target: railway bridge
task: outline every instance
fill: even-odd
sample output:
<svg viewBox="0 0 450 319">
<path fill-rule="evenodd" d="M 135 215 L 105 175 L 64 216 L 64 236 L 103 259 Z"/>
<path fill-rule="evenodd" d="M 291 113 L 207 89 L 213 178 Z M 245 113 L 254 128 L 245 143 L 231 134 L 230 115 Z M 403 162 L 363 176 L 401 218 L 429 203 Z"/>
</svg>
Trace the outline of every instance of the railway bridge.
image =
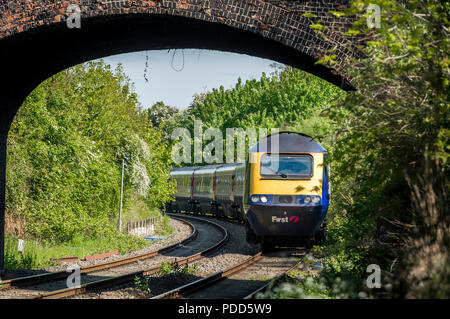
<svg viewBox="0 0 450 319">
<path fill-rule="evenodd" d="M 0 272 L 3 272 L 5 192 L 7 137 L 10 125 L 17 111 L 29 93 L 45 79 L 66 68 L 90 60 L 121 53 L 146 50 L 178 48 L 195 48 L 220 50 L 246 54 L 270 59 L 302 69 L 325 79 L 345 89 L 351 88 L 344 75 L 343 68 L 354 53 L 351 41 L 343 35 L 352 23 L 352 18 L 331 14 L 349 7 L 349 0 L 57 0 L 0 0 L 0 67 L 1 73 L 0 94 Z M 314 63 L 332 48 L 337 62 L 332 69 Z M 325 37 L 319 35 L 309 26 L 319 21 L 327 28 L 323 31 Z M 71 24 L 72 19 L 80 24 Z"/>
</svg>

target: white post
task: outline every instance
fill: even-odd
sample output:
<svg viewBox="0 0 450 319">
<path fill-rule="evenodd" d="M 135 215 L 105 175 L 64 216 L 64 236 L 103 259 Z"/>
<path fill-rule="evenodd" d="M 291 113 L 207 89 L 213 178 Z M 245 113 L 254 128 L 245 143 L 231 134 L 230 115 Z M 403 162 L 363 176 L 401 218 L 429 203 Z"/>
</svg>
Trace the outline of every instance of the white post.
<svg viewBox="0 0 450 319">
<path fill-rule="evenodd" d="M 122 167 L 121 184 L 120 202 L 119 220 L 119 232 L 123 231 L 122 230 L 122 209 L 123 193 L 123 189 L 124 171 L 125 161 L 123 158 L 122 163 Z"/>
<path fill-rule="evenodd" d="M 18 239 L 18 252 L 20 252 L 23 256 L 24 248 L 24 240 L 20 239 Z"/>
</svg>

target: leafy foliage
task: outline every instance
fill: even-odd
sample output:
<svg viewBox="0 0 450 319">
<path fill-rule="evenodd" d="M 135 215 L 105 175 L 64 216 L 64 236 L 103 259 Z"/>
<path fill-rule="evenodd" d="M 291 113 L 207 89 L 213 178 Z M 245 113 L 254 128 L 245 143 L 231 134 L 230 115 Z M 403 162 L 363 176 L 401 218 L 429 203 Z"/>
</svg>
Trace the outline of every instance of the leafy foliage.
<svg viewBox="0 0 450 319">
<path fill-rule="evenodd" d="M 316 77 L 302 71 L 291 68 L 287 68 L 280 73 L 268 78 L 264 73 L 259 80 L 249 80 L 244 84 L 240 79 L 232 90 L 226 90 L 222 87 L 204 95 L 198 95 L 188 109 L 189 115 L 193 118 L 202 120 L 206 127 L 217 127 L 223 131 L 227 128 L 237 127 L 246 128 L 250 127 L 281 128 L 291 125 L 295 125 L 298 121 L 310 116 L 315 109 L 322 109 L 330 106 L 333 101 L 343 95 L 341 90 Z"/>
<path fill-rule="evenodd" d="M 150 108 L 146 110 L 147 117 L 150 122 L 154 128 L 162 130 L 166 139 L 170 139 L 171 134 L 174 129 L 182 125 L 183 118 L 183 111 L 181 111 L 176 108 L 166 105 L 162 102 L 157 102 Z"/>
<path fill-rule="evenodd" d="M 194 120 L 201 120 L 203 132 L 208 128 L 218 128 L 224 135 L 227 128 L 241 128 L 245 130 L 249 128 L 266 128 L 268 133 L 273 128 L 298 130 L 324 140 L 325 135 L 330 133 L 330 125 L 324 118 L 320 116 L 320 112 L 328 108 L 337 100 L 341 100 L 346 95 L 343 91 L 321 79 L 300 70 L 287 67 L 281 68 L 277 65 L 272 66 L 276 69 L 270 78 L 263 73 L 259 80 L 250 80 L 243 83 L 240 78 L 234 88 L 227 90 L 221 87 L 210 92 L 195 95 L 194 100 L 183 115 L 183 119 L 178 121 L 188 128 L 194 137 Z M 202 144 L 206 145 L 208 142 L 204 140 Z"/>
<path fill-rule="evenodd" d="M 160 132 L 153 128 L 142 111 L 131 83 L 120 66 L 114 71 L 102 62 L 92 62 L 71 68 L 56 75 L 44 82 L 31 93 L 19 111 L 11 127 L 8 142 L 7 184 L 6 193 L 7 211 L 11 214 L 25 217 L 27 232 L 33 236 L 48 241 L 68 241 L 78 234 L 89 237 L 105 236 L 114 233 L 119 203 L 122 157 L 130 158 L 130 167 L 126 170 L 125 179 L 126 192 L 125 205 L 131 196 L 138 197 L 150 208 L 161 207 L 173 191 L 173 185 L 168 182 L 171 161 L 169 152 Z"/>
<path fill-rule="evenodd" d="M 139 290 L 143 292 L 148 295 L 151 295 L 151 291 L 150 284 L 149 282 L 151 277 L 148 275 L 144 276 L 135 276 L 134 281 L 134 283 L 135 289 Z"/>
<path fill-rule="evenodd" d="M 179 276 L 185 277 L 190 274 L 193 275 L 195 274 L 198 268 L 198 266 L 196 263 L 191 266 L 187 263 L 182 267 L 179 266 L 178 262 L 174 261 L 176 262 L 164 262 L 160 265 L 160 269 L 158 273 L 159 276 L 164 276 L 172 274 Z"/>
<path fill-rule="evenodd" d="M 450 273 L 448 266 L 449 214 L 447 200 L 448 188 L 449 92 L 449 66 L 448 3 L 436 1 L 392 1 L 388 0 L 372 1 L 355 0 L 346 14 L 362 17 L 354 24 L 349 36 L 359 35 L 354 41 L 359 40 L 364 54 L 360 59 L 354 60 L 346 71 L 357 90 L 348 95 L 343 103 L 330 110 L 330 117 L 336 125 L 337 129 L 331 154 L 333 195 L 334 204 L 331 210 L 330 235 L 330 247 L 334 245 L 333 253 L 348 261 L 358 256 L 354 263 L 360 275 L 367 264 L 379 263 L 385 272 L 385 288 L 394 283 L 394 289 L 388 293 L 393 296 L 448 296 Z M 366 9 L 371 3 L 381 6 L 381 28 L 368 30 Z M 438 284 L 436 280 L 431 278 L 447 278 Z"/>
</svg>

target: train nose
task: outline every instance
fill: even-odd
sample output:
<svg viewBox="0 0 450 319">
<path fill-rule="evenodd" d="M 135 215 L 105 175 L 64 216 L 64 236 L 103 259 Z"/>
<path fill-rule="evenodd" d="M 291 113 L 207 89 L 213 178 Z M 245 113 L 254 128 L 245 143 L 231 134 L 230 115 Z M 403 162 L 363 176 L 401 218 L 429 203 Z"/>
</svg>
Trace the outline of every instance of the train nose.
<svg viewBox="0 0 450 319">
<path fill-rule="evenodd" d="M 310 237 L 315 235 L 320 228 L 324 216 L 322 213 L 322 206 L 305 206 L 301 207 L 297 206 L 270 206 L 270 207 L 254 205 L 247 212 L 247 218 L 256 235 L 261 236 L 292 237 L 290 236 L 305 237 Z"/>
</svg>

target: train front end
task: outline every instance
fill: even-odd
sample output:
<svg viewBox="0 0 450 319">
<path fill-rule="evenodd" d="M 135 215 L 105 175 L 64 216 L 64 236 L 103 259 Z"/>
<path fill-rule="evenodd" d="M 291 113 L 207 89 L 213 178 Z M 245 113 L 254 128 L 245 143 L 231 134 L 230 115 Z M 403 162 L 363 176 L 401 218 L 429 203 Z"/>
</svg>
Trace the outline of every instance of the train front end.
<svg viewBox="0 0 450 319">
<path fill-rule="evenodd" d="M 309 137 L 301 134 L 289 132 L 281 132 L 277 134 L 268 136 L 250 149 L 249 157 L 248 182 L 247 188 L 248 192 L 245 210 L 245 217 L 250 227 L 250 231 L 257 241 L 273 245 L 295 245 L 320 239 L 325 236 L 324 231 L 324 222 L 329 204 L 329 185 L 328 170 L 324 163 L 327 154 L 325 149 Z"/>
</svg>

